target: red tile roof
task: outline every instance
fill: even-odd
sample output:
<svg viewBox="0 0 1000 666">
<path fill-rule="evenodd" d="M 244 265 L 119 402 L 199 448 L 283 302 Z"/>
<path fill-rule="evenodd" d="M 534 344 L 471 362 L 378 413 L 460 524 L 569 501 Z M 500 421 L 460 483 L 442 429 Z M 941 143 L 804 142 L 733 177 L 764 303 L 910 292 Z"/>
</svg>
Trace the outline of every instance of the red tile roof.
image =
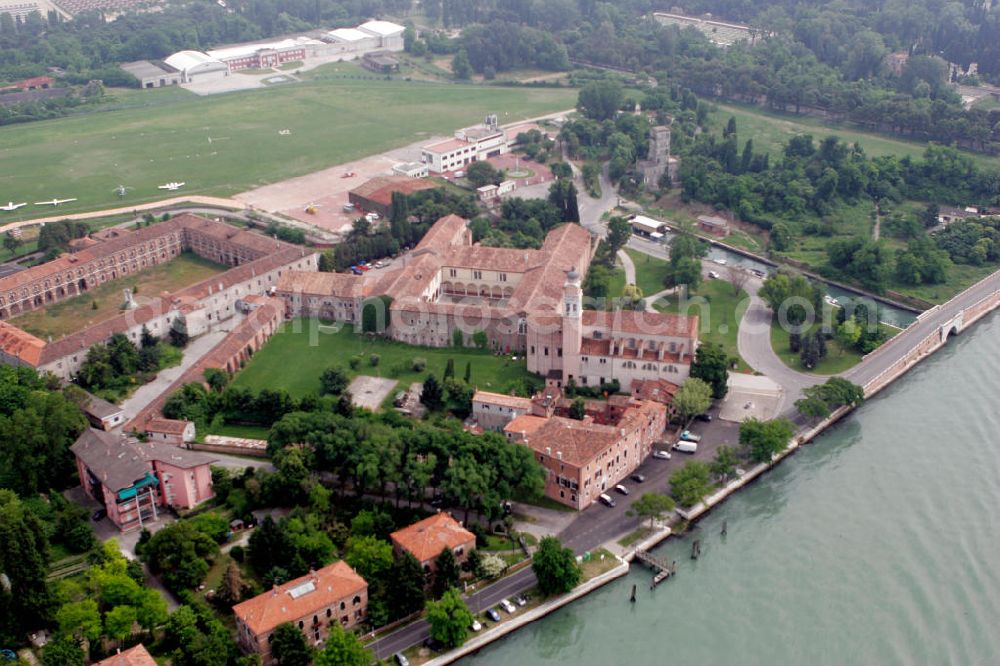
<svg viewBox="0 0 1000 666">
<path fill-rule="evenodd" d="M 280 293 L 301 293 L 309 295 L 335 296 L 342 298 L 364 298 L 371 289 L 372 281 L 362 276 L 338 273 L 322 272 L 288 271 L 280 277 L 275 290 Z M 369 286 L 366 290 L 366 282 Z"/>
<path fill-rule="evenodd" d="M 142 644 L 139 644 L 133 647 L 114 655 L 94 664 L 93 666 L 157 666 L 155 661 Z"/>
<path fill-rule="evenodd" d="M 410 553 L 421 563 L 435 559 L 446 547 L 453 550 L 458 547 L 475 541 L 475 536 L 449 515 L 445 513 L 439 513 L 392 533 L 390 537 L 393 543 Z"/>
<path fill-rule="evenodd" d="M 585 310 L 582 314 L 583 326 L 602 327 L 618 333 L 682 337 L 696 339 L 698 334 L 698 317 L 665 313 L 653 313 L 629 310 L 603 311 Z"/>
<path fill-rule="evenodd" d="M 160 418 L 153 418 L 148 421 L 145 426 L 145 430 L 148 434 L 150 432 L 174 435 L 182 435 L 187 427 L 192 422 L 183 420 Z"/>
<path fill-rule="evenodd" d="M 419 191 L 438 188 L 442 186 L 433 181 L 405 176 L 378 176 L 350 191 L 350 195 L 366 199 L 387 207 L 391 205 L 393 193 L 397 192 L 409 195 Z"/>
<path fill-rule="evenodd" d="M 678 385 L 663 379 L 655 380 L 636 380 L 632 382 L 632 392 L 634 397 L 643 400 L 649 400 L 658 402 L 668 405 L 672 403 L 673 396 L 676 394 L 680 387 Z"/>
<path fill-rule="evenodd" d="M 4 321 L 0 321 L 0 351 L 7 355 L 33 367 L 37 367 L 41 361 L 46 344 L 43 340 Z"/>
<path fill-rule="evenodd" d="M 369 585 L 345 562 L 339 561 L 328 566 L 274 588 L 233 607 L 233 612 L 257 636 L 267 633 L 282 623 L 294 621 L 333 606 L 342 599 L 363 594 Z"/>
</svg>

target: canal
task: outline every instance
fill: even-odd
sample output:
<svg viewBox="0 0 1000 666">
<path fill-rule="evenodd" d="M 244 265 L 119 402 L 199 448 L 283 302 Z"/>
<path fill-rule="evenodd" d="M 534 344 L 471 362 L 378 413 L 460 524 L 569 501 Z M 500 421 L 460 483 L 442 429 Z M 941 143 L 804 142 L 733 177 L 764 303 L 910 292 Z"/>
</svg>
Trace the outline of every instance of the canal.
<svg viewBox="0 0 1000 666">
<path fill-rule="evenodd" d="M 995 516 L 1000 499 L 1000 315 L 991 315 L 828 432 L 711 513 L 684 538 L 668 541 L 656 554 L 678 562 L 678 576 L 649 591 L 650 572 L 637 565 L 622 579 L 462 661 L 463 666 L 491 666 L 569 664 L 576 666 L 692 664 L 995 664 L 1000 653 L 1000 566 L 1000 525 Z M 690 560 L 691 538 L 702 539 L 701 559 Z M 637 604 L 627 602 L 632 583 L 639 587 Z"/>
</svg>

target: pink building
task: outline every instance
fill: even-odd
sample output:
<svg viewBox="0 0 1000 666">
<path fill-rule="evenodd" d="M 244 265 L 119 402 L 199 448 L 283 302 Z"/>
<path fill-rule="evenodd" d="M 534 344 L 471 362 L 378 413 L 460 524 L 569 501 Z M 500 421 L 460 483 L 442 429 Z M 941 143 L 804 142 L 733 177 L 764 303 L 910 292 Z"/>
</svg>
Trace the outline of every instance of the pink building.
<svg viewBox="0 0 1000 666">
<path fill-rule="evenodd" d="M 75 455 L 81 483 L 87 493 L 103 505 L 110 520 L 124 532 L 142 528 L 145 523 L 156 520 L 162 507 L 189 509 L 214 496 L 210 464 L 216 460 L 213 456 L 164 443 L 138 441 L 124 436 L 88 428 L 70 448 Z"/>
</svg>

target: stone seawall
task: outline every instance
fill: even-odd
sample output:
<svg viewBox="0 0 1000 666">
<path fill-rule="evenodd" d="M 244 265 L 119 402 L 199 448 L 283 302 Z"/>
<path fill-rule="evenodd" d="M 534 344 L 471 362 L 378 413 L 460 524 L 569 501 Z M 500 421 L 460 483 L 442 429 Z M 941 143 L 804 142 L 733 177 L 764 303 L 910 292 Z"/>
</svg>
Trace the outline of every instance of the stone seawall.
<svg viewBox="0 0 1000 666">
<path fill-rule="evenodd" d="M 629 564 L 622 559 L 619 564 L 613 569 L 582 584 L 569 593 L 550 600 L 525 613 L 471 638 L 462 646 L 426 662 L 423 666 L 445 666 L 473 653 L 526 625 L 542 618 L 560 608 L 627 574 L 629 570 Z"/>
</svg>

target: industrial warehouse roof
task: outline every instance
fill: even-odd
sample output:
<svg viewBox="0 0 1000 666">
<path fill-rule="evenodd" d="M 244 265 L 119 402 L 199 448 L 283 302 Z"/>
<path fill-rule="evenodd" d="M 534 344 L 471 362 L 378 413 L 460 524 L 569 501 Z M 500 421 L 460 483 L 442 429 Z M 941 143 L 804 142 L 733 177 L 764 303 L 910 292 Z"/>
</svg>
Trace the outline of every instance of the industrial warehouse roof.
<svg viewBox="0 0 1000 666">
<path fill-rule="evenodd" d="M 236 45 L 208 51 L 208 55 L 219 60 L 229 60 L 249 56 L 261 51 L 280 51 L 300 48 L 311 45 L 323 45 L 320 41 L 306 37 L 298 37 L 272 42 L 262 42 Z"/>
<path fill-rule="evenodd" d="M 339 41 L 350 42 L 360 41 L 366 39 L 370 39 L 372 35 L 361 31 L 355 28 L 340 28 L 328 32 L 327 35 Z"/>
<path fill-rule="evenodd" d="M 203 65 L 216 65 L 226 67 L 223 63 L 205 53 L 191 50 L 185 50 L 173 54 L 164 60 L 165 63 L 179 71 L 188 71 Z"/>
<path fill-rule="evenodd" d="M 383 37 L 396 35 L 405 31 L 405 27 L 391 22 L 379 20 L 372 20 L 358 26 L 358 30 L 369 32 Z"/>
<path fill-rule="evenodd" d="M 176 70 L 168 65 L 159 65 L 153 62 L 144 60 L 140 61 L 122 63 L 119 67 L 139 79 L 144 79 L 153 78 L 176 72 Z"/>
</svg>

